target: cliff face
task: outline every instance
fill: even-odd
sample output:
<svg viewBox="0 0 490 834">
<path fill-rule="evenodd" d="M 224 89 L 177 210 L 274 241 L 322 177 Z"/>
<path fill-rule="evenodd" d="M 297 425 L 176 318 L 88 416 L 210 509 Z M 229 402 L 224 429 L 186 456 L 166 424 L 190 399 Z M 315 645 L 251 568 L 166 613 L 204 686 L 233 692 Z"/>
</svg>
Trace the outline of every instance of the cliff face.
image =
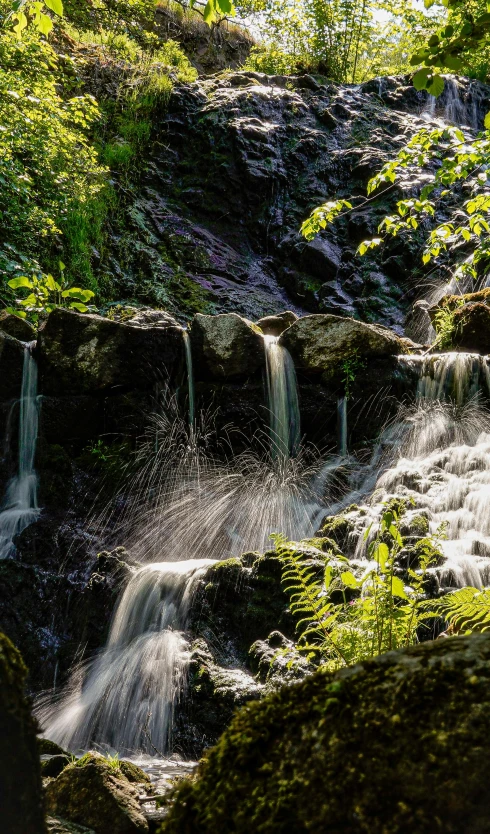
<svg viewBox="0 0 490 834">
<path fill-rule="evenodd" d="M 299 234 L 300 225 L 313 207 L 326 200 L 364 195 L 367 181 L 414 132 L 438 114 L 429 111 L 427 101 L 403 77 L 375 80 L 358 87 L 320 83 L 312 77 L 273 77 L 251 72 L 231 72 L 174 88 L 168 111 L 154 125 L 154 144 L 138 194 L 129 207 L 124 233 L 111 241 L 111 261 L 106 267 L 119 295 L 162 306 L 184 318 L 194 313 L 235 311 L 253 319 L 288 307 L 298 312 L 329 312 L 381 323 L 400 331 L 423 274 L 420 256 L 422 240 L 405 243 L 396 239 L 373 257 L 356 257 L 358 242 L 375 234 L 379 223 L 401 193 L 391 187 L 309 244 Z M 458 85 L 459 117 L 468 123 L 480 124 L 488 90 L 474 81 Z"/>
</svg>

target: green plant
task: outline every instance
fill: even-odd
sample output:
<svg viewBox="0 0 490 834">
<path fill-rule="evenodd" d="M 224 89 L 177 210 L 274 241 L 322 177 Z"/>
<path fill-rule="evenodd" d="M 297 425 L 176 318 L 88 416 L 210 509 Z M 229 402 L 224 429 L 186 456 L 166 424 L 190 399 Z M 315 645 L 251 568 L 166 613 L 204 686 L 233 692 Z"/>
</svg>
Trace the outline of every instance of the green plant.
<svg viewBox="0 0 490 834">
<path fill-rule="evenodd" d="M 473 587 L 465 587 L 448 593 L 440 599 L 427 603 L 427 607 L 432 610 L 431 616 L 444 618 L 449 625 L 451 630 L 458 633 L 483 632 L 490 629 L 490 588 L 477 589 Z"/>
<path fill-rule="evenodd" d="M 314 540 L 306 547 L 290 542 L 279 536 L 275 537 L 277 553 L 283 567 L 282 580 L 289 595 L 291 612 L 299 618 L 297 627 L 300 634 L 297 649 L 333 668 L 354 663 L 392 649 L 410 645 L 417 642 L 417 632 L 426 615 L 423 607 L 425 582 L 428 570 L 440 555 L 438 540 L 442 535 L 442 529 L 434 539 L 428 539 L 418 551 L 419 569 L 408 569 L 409 585 L 405 584 L 395 570 L 397 557 L 404 544 L 399 528 L 401 507 L 393 504 L 385 509 L 375 536 L 368 546 L 369 566 L 358 576 L 350 569 L 347 558 L 330 552 L 325 562 L 323 576 L 319 576 L 318 566 L 307 559 L 315 555 Z M 325 558 L 319 549 L 316 555 Z M 370 527 L 366 533 L 366 539 L 371 533 Z"/>
<path fill-rule="evenodd" d="M 344 359 L 341 364 L 342 379 L 342 383 L 344 390 L 344 396 L 348 399 L 351 395 L 351 387 L 355 380 L 357 375 L 366 365 L 365 360 L 360 357 L 359 354 L 358 349 L 355 349 L 352 354 Z"/>
<path fill-rule="evenodd" d="M 15 0 L 11 4 L 11 18 L 16 21 L 13 29 L 19 39 L 21 37 L 23 30 L 27 28 L 30 21 L 39 33 L 45 36 L 49 35 L 53 27 L 53 22 L 50 16 L 46 12 L 47 9 L 61 17 L 63 16 L 63 5 L 62 0 Z"/>
<path fill-rule="evenodd" d="M 90 290 L 84 290 L 77 287 L 71 287 L 64 275 L 65 266 L 61 261 L 59 265 L 61 278 L 57 282 L 51 274 L 33 274 L 29 277 L 24 275 L 8 281 L 8 286 L 15 290 L 22 289 L 28 291 L 28 295 L 24 298 L 15 299 L 17 307 L 8 307 L 7 311 L 22 318 L 29 318 L 32 322 L 37 323 L 40 317 L 48 314 L 57 307 L 63 307 L 83 313 L 87 312 L 91 309 L 86 303 L 94 296 L 94 292 Z"/>
<path fill-rule="evenodd" d="M 434 327 L 436 331 L 437 337 L 435 344 L 443 350 L 450 350 L 453 346 L 453 341 L 456 331 L 456 327 L 454 315 L 456 310 L 464 306 L 464 299 L 462 298 L 454 302 L 453 306 L 444 305 L 435 313 L 433 321 Z"/>
<path fill-rule="evenodd" d="M 120 771 L 120 763 L 119 754 L 117 753 L 113 755 L 108 754 L 105 758 L 110 768 L 114 771 Z"/>
</svg>

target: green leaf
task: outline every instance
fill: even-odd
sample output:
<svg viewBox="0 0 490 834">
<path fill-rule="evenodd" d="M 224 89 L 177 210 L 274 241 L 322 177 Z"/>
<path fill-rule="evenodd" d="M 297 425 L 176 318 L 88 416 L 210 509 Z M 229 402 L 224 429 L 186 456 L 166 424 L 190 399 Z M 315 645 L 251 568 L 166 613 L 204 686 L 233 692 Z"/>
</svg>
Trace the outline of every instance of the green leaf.
<svg viewBox="0 0 490 834">
<path fill-rule="evenodd" d="M 353 573 L 349 571 L 346 571 L 341 574 L 341 579 L 343 583 L 346 587 L 354 588 L 358 588 L 358 581 Z"/>
<path fill-rule="evenodd" d="M 38 18 L 36 16 L 36 25 L 40 33 L 46 36 L 50 33 L 53 28 L 53 23 L 50 17 L 47 15 L 40 13 Z"/>
<path fill-rule="evenodd" d="M 436 98 L 443 92 L 445 84 L 443 77 L 437 74 L 431 78 L 430 82 L 427 86 L 427 91 Z"/>
<path fill-rule="evenodd" d="M 63 291 L 61 294 L 63 298 L 79 298 L 84 301 L 87 301 L 94 296 L 94 292 L 90 290 L 82 290 L 81 288 L 73 287 Z"/>
<path fill-rule="evenodd" d="M 46 6 L 52 11 L 56 14 L 61 17 L 63 16 L 63 5 L 62 0 L 44 0 Z"/>
<path fill-rule="evenodd" d="M 444 57 L 445 66 L 454 71 L 460 70 L 463 66 L 463 62 L 459 56 L 453 54 L 449 54 Z"/>
<path fill-rule="evenodd" d="M 490 129 L 490 110 L 485 116 L 484 121 L 484 125 L 486 129 Z"/>
<path fill-rule="evenodd" d="M 414 85 L 415 89 L 420 90 L 426 89 L 427 84 L 430 73 L 430 69 L 426 68 L 422 68 L 415 73 L 412 80 Z"/>
<path fill-rule="evenodd" d="M 51 274 L 48 274 L 45 278 L 44 282 L 46 287 L 51 291 L 58 291 L 60 290 L 60 286 L 55 280 Z"/>
<path fill-rule="evenodd" d="M 399 577 L 393 576 L 392 579 L 392 595 L 404 599 L 409 599 L 409 598 L 405 590 L 404 583 Z"/>
<path fill-rule="evenodd" d="M 376 546 L 373 552 L 373 557 L 378 563 L 381 571 L 385 571 L 386 563 L 389 557 L 389 549 L 387 545 L 383 542 L 379 542 Z"/>
<path fill-rule="evenodd" d="M 81 303 L 77 302 L 72 302 L 69 306 L 70 309 L 75 309 L 80 312 L 84 313 L 88 310 L 87 306 Z"/>
<path fill-rule="evenodd" d="M 17 289 L 22 287 L 32 289 L 33 285 L 34 285 L 32 280 L 26 276 L 21 276 L 21 277 L 9 280 L 7 285 L 13 289 Z"/>
</svg>

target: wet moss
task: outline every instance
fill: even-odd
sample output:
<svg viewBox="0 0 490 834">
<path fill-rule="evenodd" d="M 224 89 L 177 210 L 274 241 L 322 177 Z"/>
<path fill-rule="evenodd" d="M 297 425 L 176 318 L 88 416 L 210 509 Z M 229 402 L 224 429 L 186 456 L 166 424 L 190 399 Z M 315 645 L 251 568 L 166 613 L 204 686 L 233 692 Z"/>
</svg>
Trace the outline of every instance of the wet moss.
<svg viewBox="0 0 490 834">
<path fill-rule="evenodd" d="M 405 651 L 393 652 L 332 675 L 322 670 L 304 681 L 244 707 L 200 765 L 196 780 L 183 782 L 169 799 L 169 813 L 158 834 L 249 834 L 250 830 L 266 834 L 302 834 L 310 831 L 332 834 L 434 834 L 488 834 L 490 819 L 487 797 L 487 772 L 490 765 L 490 748 L 486 742 L 490 728 L 490 635 L 483 635 L 430 642 Z"/>
</svg>

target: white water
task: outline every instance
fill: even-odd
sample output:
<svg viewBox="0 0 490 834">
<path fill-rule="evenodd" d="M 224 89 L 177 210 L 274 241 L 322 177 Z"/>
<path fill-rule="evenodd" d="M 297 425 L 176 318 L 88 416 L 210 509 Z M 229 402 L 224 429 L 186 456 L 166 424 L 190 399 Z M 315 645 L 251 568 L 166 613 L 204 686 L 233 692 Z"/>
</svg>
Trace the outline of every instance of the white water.
<svg viewBox="0 0 490 834">
<path fill-rule="evenodd" d="M 278 337 L 266 335 L 264 339 L 266 355 L 267 379 L 270 421 L 271 448 L 272 456 L 286 458 L 297 453 L 300 445 L 300 415 L 295 368 L 291 357 L 287 349 L 278 344 Z"/>
<path fill-rule="evenodd" d="M 102 653 L 87 665 L 75 670 L 67 687 L 56 702 L 49 696 L 37 711 L 44 735 L 74 752 L 85 750 L 95 744 L 99 748 L 116 750 L 120 753 L 139 751 L 151 753 L 166 753 L 170 748 L 175 708 L 185 689 L 189 655 L 189 646 L 184 635 L 194 587 L 198 579 L 214 561 L 203 559 L 173 563 L 167 562 L 147 565 L 136 572 L 123 593 L 114 615 L 107 644 Z"/>
<path fill-rule="evenodd" d="M 192 429 L 194 425 L 195 417 L 195 395 L 194 382 L 193 365 L 191 344 L 188 332 L 184 330 L 183 334 L 185 351 L 186 366 L 188 386 L 188 411 L 189 425 Z"/>
<path fill-rule="evenodd" d="M 348 427 L 347 418 L 347 397 L 343 396 L 338 399 L 337 408 L 338 429 L 339 445 L 339 454 L 343 457 L 347 456 L 348 451 L 347 440 Z"/>
<path fill-rule="evenodd" d="M 356 556 L 365 558 L 366 546 L 361 533 L 373 522 L 373 536 L 384 503 L 395 495 L 409 500 L 409 514 L 424 515 L 429 519 L 430 531 L 434 535 L 442 523 L 446 538 L 440 543 L 447 562 L 434 570 L 441 587 L 485 586 L 490 582 L 490 412 L 478 404 L 481 387 L 488 388 L 488 368 L 486 358 L 471 354 L 450 353 L 423 357 L 399 357 L 400 364 L 410 364 L 419 371 L 416 405 L 383 434 L 373 457 L 378 471 L 384 455 L 383 446 L 396 452 L 394 462 L 386 467 L 373 484 L 366 475 L 363 491 L 372 493 L 367 505 L 368 515 L 361 520 Z"/>
<path fill-rule="evenodd" d="M 37 503 L 37 477 L 34 467 L 38 428 L 37 379 L 37 365 L 32 353 L 34 343 L 25 345 L 22 385 L 19 408 L 18 468 L 17 472 L 8 485 L 5 497 L 0 507 L 0 560 L 11 556 L 15 553 L 14 538 L 39 517 L 39 510 Z"/>
</svg>

